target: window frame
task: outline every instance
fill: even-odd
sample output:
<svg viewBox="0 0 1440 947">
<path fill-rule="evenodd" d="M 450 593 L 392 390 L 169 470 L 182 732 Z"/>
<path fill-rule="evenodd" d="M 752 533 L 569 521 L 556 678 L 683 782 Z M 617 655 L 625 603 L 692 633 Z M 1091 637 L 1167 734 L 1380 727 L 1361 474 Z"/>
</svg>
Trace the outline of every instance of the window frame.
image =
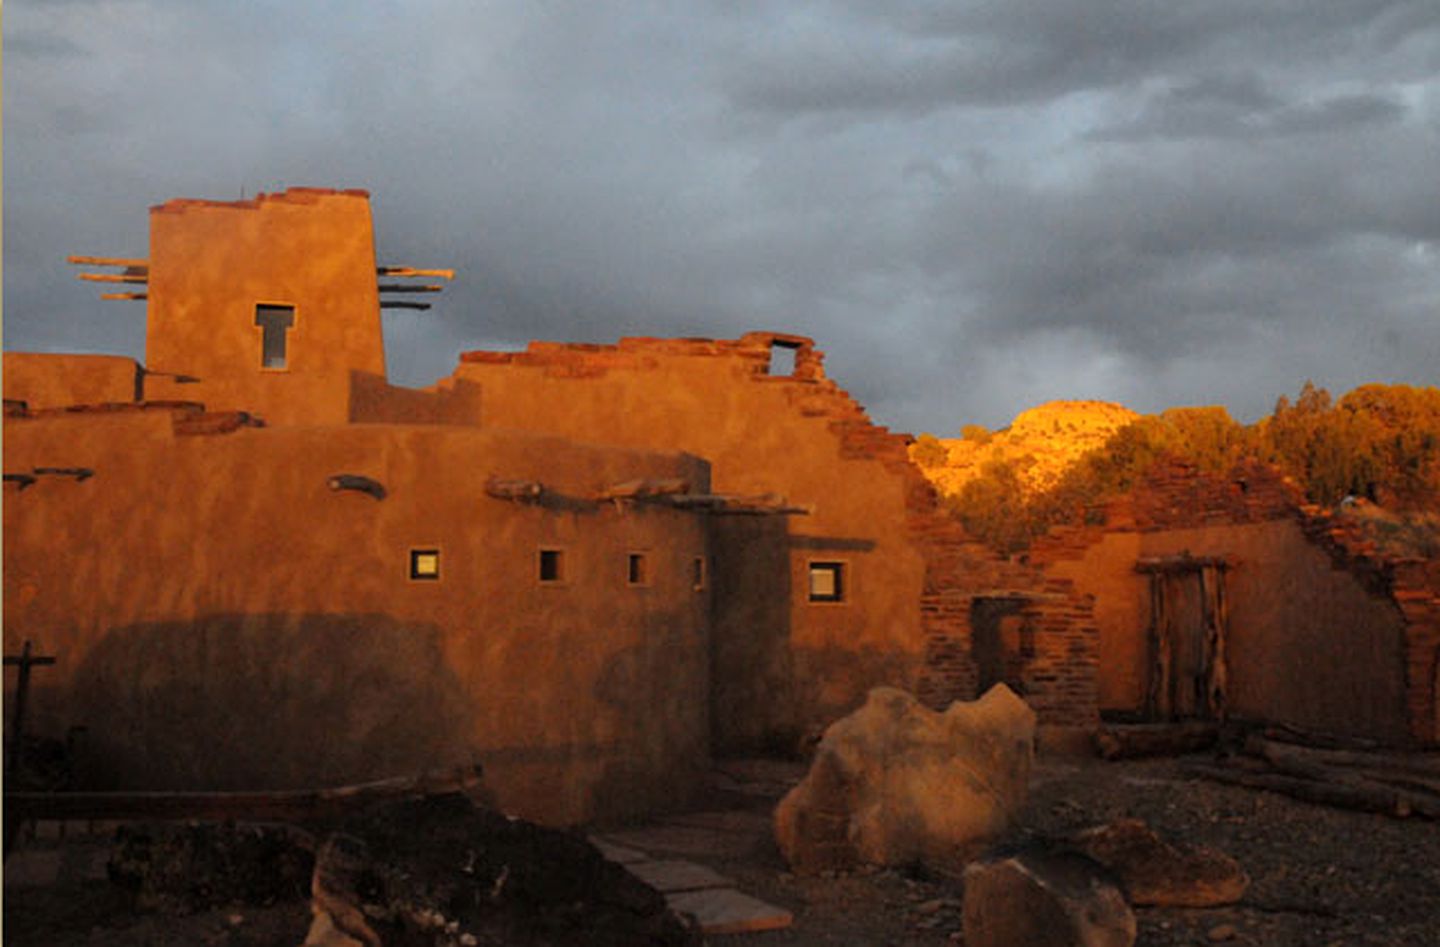
<svg viewBox="0 0 1440 947">
<path fill-rule="evenodd" d="M 843 605 L 849 603 L 853 594 L 852 577 L 849 559 L 807 559 L 804 575 L 807 603 L 817 605 Z M 817 569 L 830 571 L 833 576 L 836 590 L 834 595 L 817 596 L 814 590 L 813 579 Z"/>
</svg>

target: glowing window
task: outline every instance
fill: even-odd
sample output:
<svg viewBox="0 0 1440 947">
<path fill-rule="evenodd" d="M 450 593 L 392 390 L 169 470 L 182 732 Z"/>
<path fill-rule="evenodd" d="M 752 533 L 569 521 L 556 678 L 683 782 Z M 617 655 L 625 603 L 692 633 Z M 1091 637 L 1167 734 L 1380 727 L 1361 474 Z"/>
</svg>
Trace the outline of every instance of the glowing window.
<svg viewBox="0 0 1440 947">
<path fill-rule="evenodd" d="M 411 549 L 409 575 L 412 580 L 438 580 L 440 576 L 440 553 L 438 549 Z"/>
<path fill-rule="evenodd" d="M 840 602 L 845 600 L 845 564 L 841 562 L 811 562 L 809 566 L 809 601 L 814 602 Z"/>
</svg>

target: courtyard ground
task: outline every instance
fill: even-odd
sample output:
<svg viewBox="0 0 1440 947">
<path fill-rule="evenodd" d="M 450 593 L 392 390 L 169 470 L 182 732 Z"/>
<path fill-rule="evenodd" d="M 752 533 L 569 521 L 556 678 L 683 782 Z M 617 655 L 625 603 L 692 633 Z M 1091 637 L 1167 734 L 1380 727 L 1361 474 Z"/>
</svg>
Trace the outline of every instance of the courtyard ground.
<svg viewBox="0 0 1440 947">
<path fill-rule="evenodd" d="M 1137 908 L 1140 945 L 1229 944 L 1272 945 L 1440 945 L 1440 823 L 1325 808 L 1274 794 L 1187 778 L 1181 761 L 1043 760 L 1037 765 L 1030 798 L 1015 834 L 1061 834 L 1123 816 L 1139 817 L 1172 838 L 1219 848 L 1238 860 L 1253 880 L 1240 904 L 1214 909 Z M 713 795 L 703 810 L 639 826 L 609 827 L 604 836 L 659 858 L 682 858 L 732 878 L 739 890 L 791 911 L 795 922 L 785 930 L 711 937 L 710 943 L 740 947 L 818 947 L 822 945 L 959 945 L 961 888 L 955 878 L 918 867 L 860 871 L 836 876 L 800 877 L 788 873 L 769 835 L 769 813 L 779 795 L 804 772 L 797 763 L 751 762 L 721 765 Z M 305 902 L 223 909 L 184 917 L 136 916 L 101 874 L 105 849 L 103 839 L 31 840 L 6 869 L 3 937 L 13 947 L 32 945 L 299 945 L 310 918 Z"/>
</svg>

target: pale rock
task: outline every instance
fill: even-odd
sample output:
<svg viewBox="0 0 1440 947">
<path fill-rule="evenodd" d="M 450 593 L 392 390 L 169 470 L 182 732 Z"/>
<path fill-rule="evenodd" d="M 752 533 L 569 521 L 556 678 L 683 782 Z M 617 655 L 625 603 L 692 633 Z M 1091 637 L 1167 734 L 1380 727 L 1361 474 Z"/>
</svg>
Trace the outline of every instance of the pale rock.
<svg viewBox="0 0 1440 947">
<path fill-rule="evenodd" d="M 976 702 L 956 702 L 943 712 L 930 711 L 905 691 L 881 686 L 871 691 L 864 706 L 826 729 L 807 777 L 780 802 L 775 814 L 776 839 L 783 855 L 795 871 L 814 872 L 847 868 L 859 863 L 894 865 L 921 859 L 950 860 L 1004 831 L 1023 804 L 1028 787 L 1035 730 L 1035 713 L 1004 684 L 998 684 Z"/>
</svg>

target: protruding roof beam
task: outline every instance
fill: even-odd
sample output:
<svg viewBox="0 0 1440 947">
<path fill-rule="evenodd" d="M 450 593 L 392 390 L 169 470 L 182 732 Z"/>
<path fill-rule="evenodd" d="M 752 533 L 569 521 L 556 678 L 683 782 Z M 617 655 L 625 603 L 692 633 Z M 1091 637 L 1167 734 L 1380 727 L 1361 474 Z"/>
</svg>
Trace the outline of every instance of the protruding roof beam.
<svg viewBox="0 0 1440 947">
<path fill-rule="evenodd" d="M 377 266 L 377 272 L 378 276 L 395 277 L 424 277 L 439 278 L 450 280 L 454 279 L 454 269 L 425 269 L 406 266 L 391 265 L 393 266 Z"/>
<path fill-rule="evenodd" d="M 114 258 L 82 255 L 72 255 L 67 257 L 67 262 L 71 264 L 80 265 L 107 266 L 123 266 L 131 269 L 148 271 L 149 263 L 147 259 Z"/>
<path fill-rule="evenodd" d="M 148 293 L 142 292 L 128 292 L 126 293 L 104 293 L 99 297 L 103 300 L 137 300 L 141 301 L 148 300 Z"/>
<path fill-rule="evenodd" d="M 431 293 L 443 291 L 443 287 L 436 284 L 379 284 L 379 292 L 418 293 Z"/>
<path fill-rule="evenodd" d="M 406 301 L 390 300 L 382 300 L 380 303 L 380 309 L 400 309 L 423 310 L 429 310 L 432 306 L 428 303 L 422 303 Z"/>
<path fill-rule="evenodd" d="M 148 274 L 109 274 L 79 273 L 76 277 L 83 281 L 111 283 L 148 283 Z"/>
</svg>

